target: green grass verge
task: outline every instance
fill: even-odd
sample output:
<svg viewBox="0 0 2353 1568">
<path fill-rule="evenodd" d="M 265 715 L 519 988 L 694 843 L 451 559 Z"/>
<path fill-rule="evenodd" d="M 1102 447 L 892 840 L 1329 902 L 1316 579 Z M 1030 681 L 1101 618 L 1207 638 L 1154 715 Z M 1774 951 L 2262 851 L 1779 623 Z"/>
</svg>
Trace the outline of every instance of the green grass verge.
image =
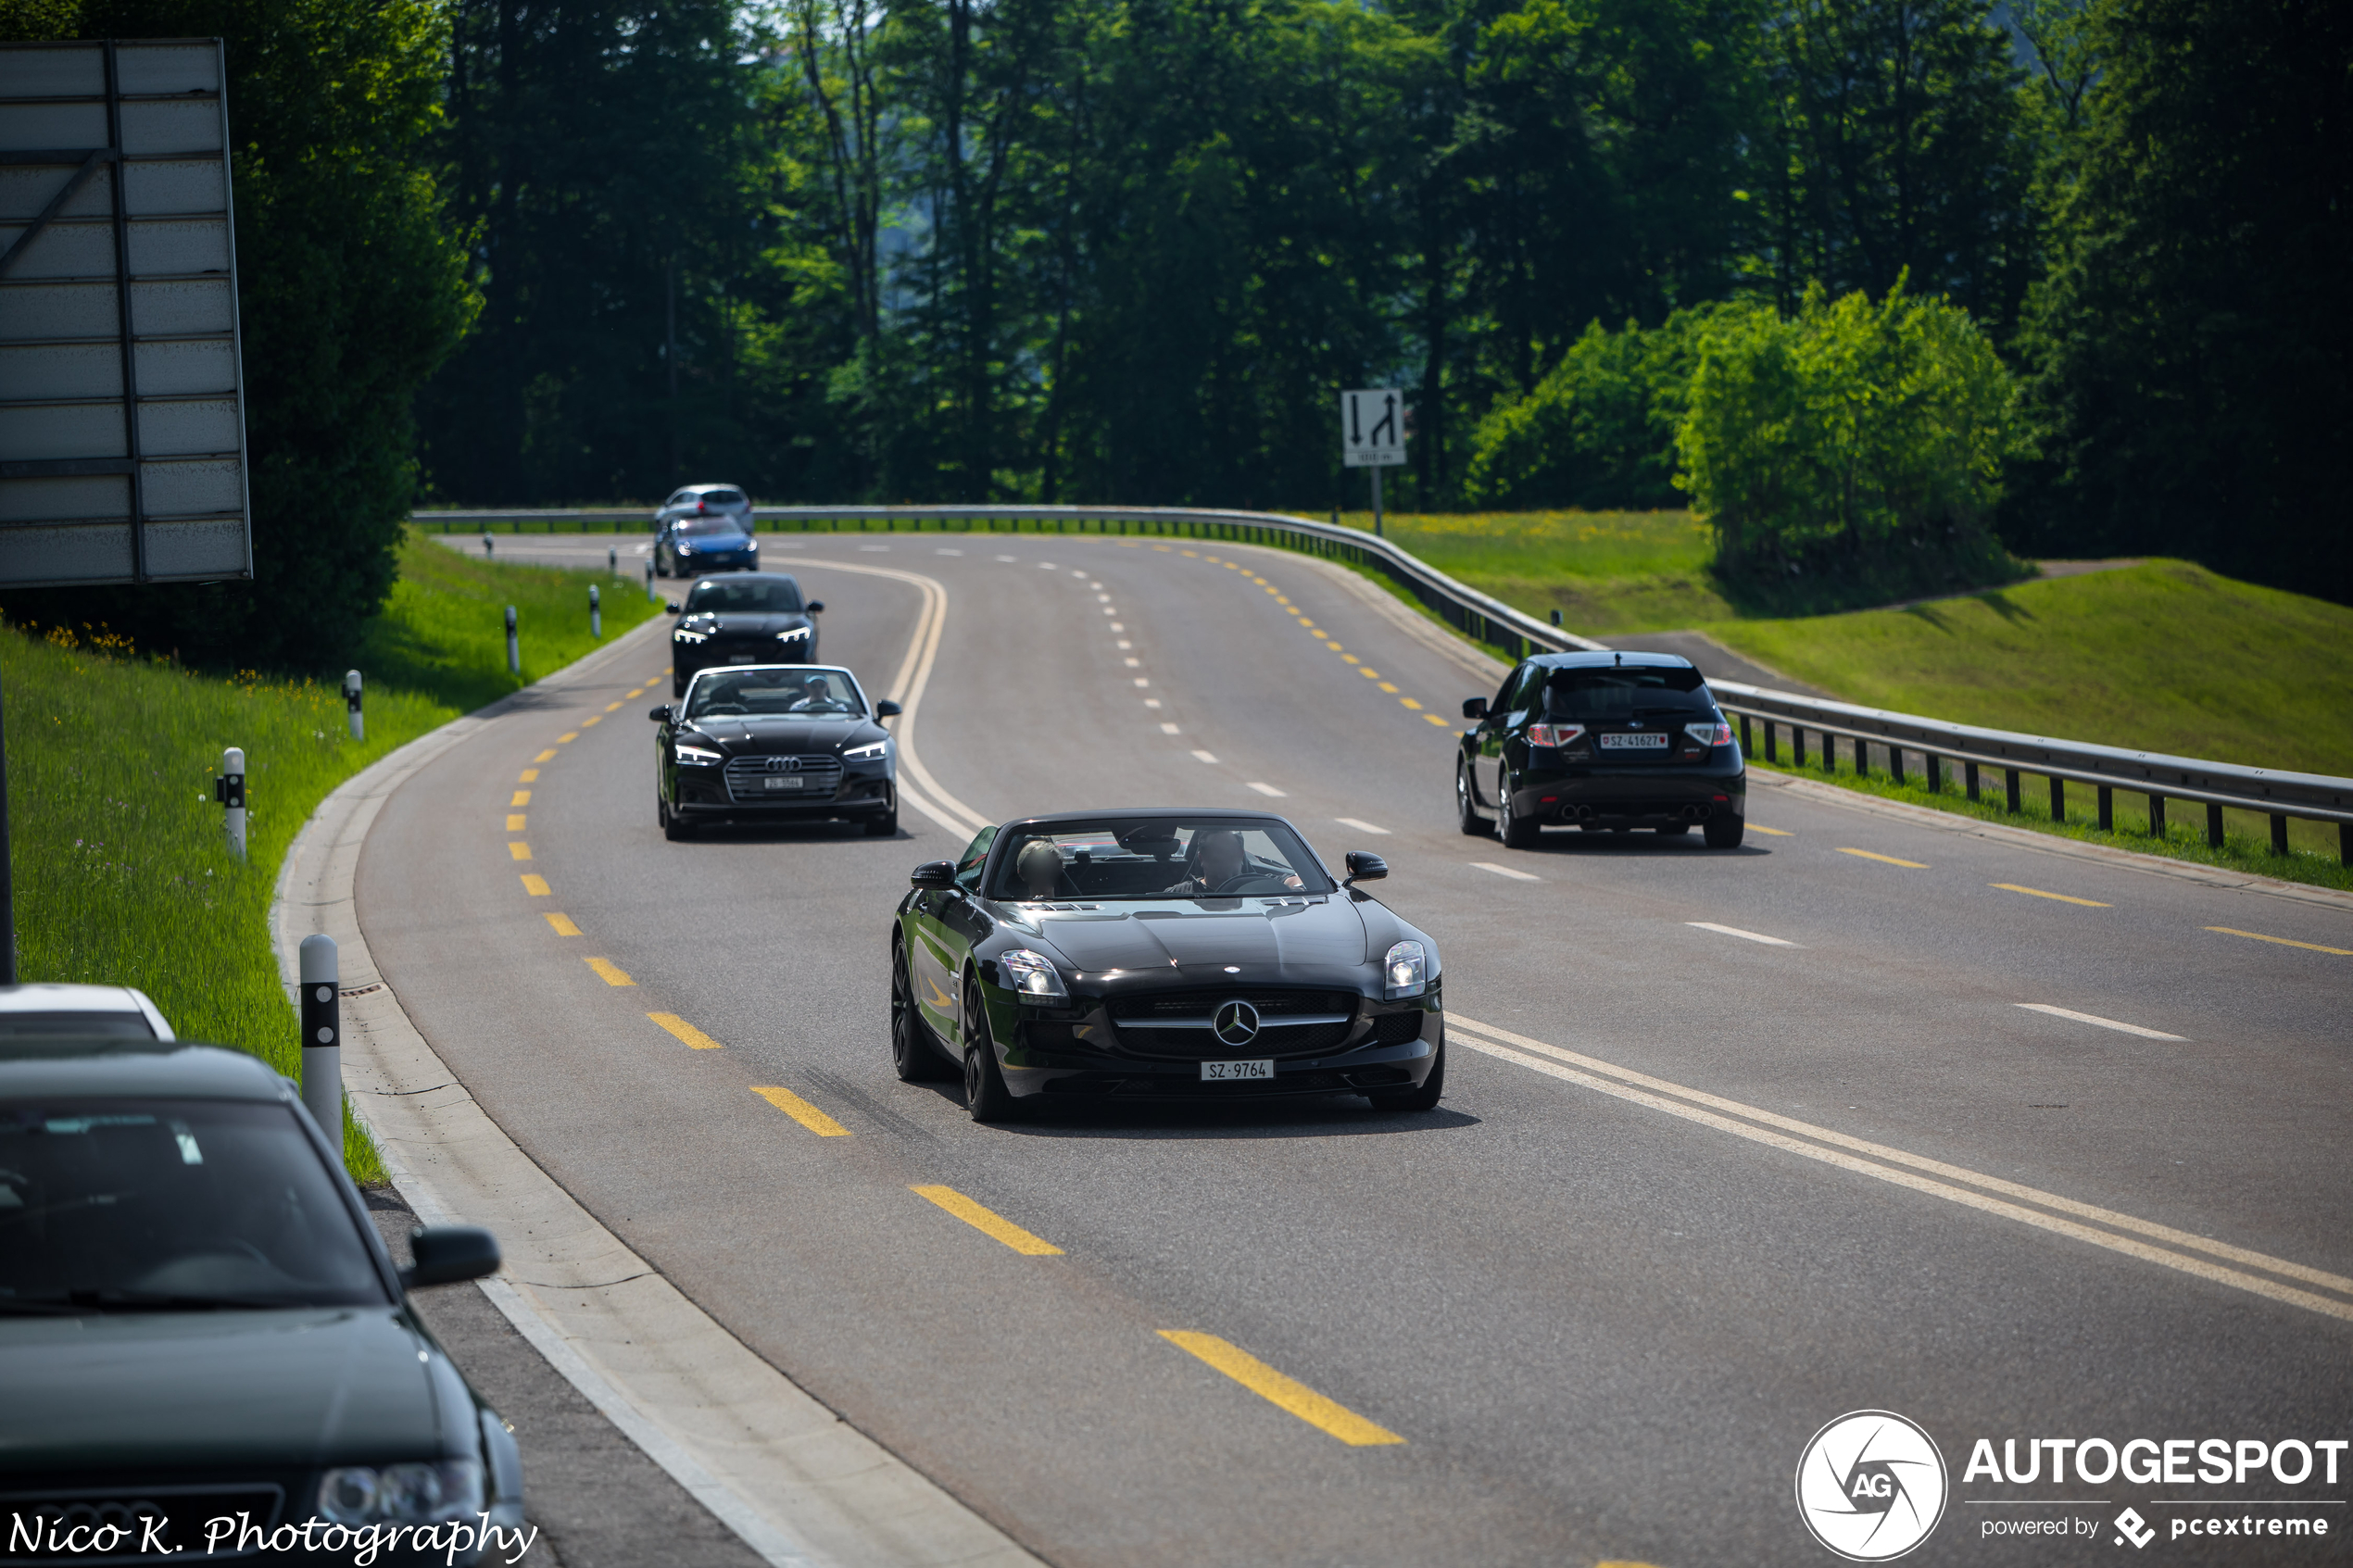
<svg viewBox="0 0 2353 1568">
<path fill-rule="evenodd" d="M 0 689 L 6 690 L 7 776 L 20 978 L 137 985 L 154 997 L 181 1036 L 243 1047 L 291 1076 L 299 1076 L 296 1015 L 282 986 L 267 918 L 276 874 L 294 835 L 335 785 L 402 744 L 522 684 L 505 671 L 502 606 L 518 603 L 527 628 L 525 678 L 535 678 L 590 651 L 585 588 L 602 575 L 480 563 L 412 537 L 402 553 L 403 582 L 368 637 L 365 745 L 351 741 L 338 681 L 201 673 L 143 659 L 118 640 L 82 627 L 0 631 Z M 223 747 L 247 751 L 249 859 L 230 858 L 211 785 Z M 362 1133 L 346 1122 L 346 1162 L 357 1181 L 383 1181 L 383 1165 Z M 608 603 L 606 635 L 613 638 L 655 609 L 636 594 L 635 605 Z"/>
<path fill-rule="evenodd" d="M 1567 628 L 1587 637 L 1683 628 L 1736 615 L 1708 574 L 1715 549 L 1712 531 L 1688 511 L 1545 513 L 1391 514 L 1383 522 L 1389 539 L 1451 577 L 1541 619 L 1558 608 Z M 1370 511 L 1340 514 L 1341 524 L 1370 531 Z"/>
</svg>

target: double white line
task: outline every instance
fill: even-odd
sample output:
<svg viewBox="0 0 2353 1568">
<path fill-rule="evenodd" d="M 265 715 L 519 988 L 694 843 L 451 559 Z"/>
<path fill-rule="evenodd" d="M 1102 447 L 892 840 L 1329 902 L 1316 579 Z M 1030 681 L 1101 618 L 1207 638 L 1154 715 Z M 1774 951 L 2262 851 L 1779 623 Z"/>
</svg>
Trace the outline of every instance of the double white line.
<svg viewBox="0 0 2353 1568">
<path fill-rule="evenodd" d="M 2353 1322 L 2353 1279 L 2237 1247 L 1853 1136 L 1654 1077 L 1448 1011 L 1449 1035 L 1456 1043 L 1503 1060 L 1758 1143 L 2196 1276 L 2339 1319 Z M 2329 1297 L 2285 1283 L 2288 1279 L 2337 1294 Z"/>
<path fill-rule="evenodd" d="M 813 558 L 802 563 L 805 567 L 854 572 L 899 581 L 917 588 L 923 598 L 915 630 L 887 696 L 901 706 L 901 713 L 893 725 L 898 762 L 899 797 L 952 833 L 968 838 L 990 824 L 940 786 L 921 762 L 914 745 L 918 709 L 938 651 L 945 622 L 948 595 L 944 584 L 931 577 L 903 570 Z"/>
</svg>

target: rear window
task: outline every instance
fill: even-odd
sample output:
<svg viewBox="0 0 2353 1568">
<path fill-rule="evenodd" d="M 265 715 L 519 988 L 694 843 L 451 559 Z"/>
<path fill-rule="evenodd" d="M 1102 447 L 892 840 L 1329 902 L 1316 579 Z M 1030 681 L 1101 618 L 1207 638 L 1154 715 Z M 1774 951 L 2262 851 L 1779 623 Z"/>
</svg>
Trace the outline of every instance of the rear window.
<svg viewBox="0 0 2353 1568">
<path fill-rule="evenodd" d="M 733 489 L 721 489 L 703 492 L 699 498 L 706 504 L 715 506 L 736 506 L 744 504 L 746 498 L 741 491 Z"/>
<path fill-rule="evenodd" d="M 1708 712 L 1714 706 L 1699 671 L 1693 668 L 1598 667 L 1554 670 L 1545 683 L 1545 709 L 1552 716 L 1572 719 L 1599 719 L 1654 710 Z"/>
</svg>

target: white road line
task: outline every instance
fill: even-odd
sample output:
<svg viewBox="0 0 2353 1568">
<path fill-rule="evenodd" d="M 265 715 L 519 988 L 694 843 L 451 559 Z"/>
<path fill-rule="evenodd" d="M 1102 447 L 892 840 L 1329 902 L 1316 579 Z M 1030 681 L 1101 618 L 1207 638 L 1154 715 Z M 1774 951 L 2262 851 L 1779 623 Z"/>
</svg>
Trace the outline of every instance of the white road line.
<svg viewBox="0 0 2353 1568">
<path fill-rule="evenodd" d="M 1106 615 L 1114 615 L 1116 612 L 1114 607 L 1107 604 L 1101 607 L 1101 612 Z"/>
<path fill-rule="evenodd" d="M 1389 835 L 1391 831 L 1361 820 L 1342 817 L 1334 819 L 1339 823 L 1366 834 L 1378 835 Z"/>
<path fill-rule="evenodd" d="M 934 550 L 936 555 L 947 557 L 960 557 L 963 555 L 963 550 L 947 547 L 937 547 Z"/>
<path fill-rule="evenodd" d="M 1164 721 L 1159 725 L 1163 734 L 1174 735 L 1180 733 L 1179 725 L 1170 722 Z"/>
<path fill-rule="evenodd" d="M 1008 555 L 998 555 L 992 558 L 996 562 L 1004 563 L 1017 563 L 1017 558 Z"/>
<path fill-rule="evenodd" d="M 2020 1008 L 2150 1039 L 2168 1041 L 2183 1041 L 2185 1037 L 2048 1004 L 2032 1003 L 2016 1003 Z"/>
<path fill-rule="evenodd" d="M 1470 862 L 1472 866 L 1510 879 L 1532 882 L 1542 881 L 1539 876 L 1499 864 L 1489 862 Z"/>
<path fill-rule="evenodd" d="M 1051 571 L 1058 570 L 1055 563 L 1049 561 L 1039 561 L 1038 565 L 1041 570 L 1045 570 Z"/>
<path fill-rule="evenodd" d="M 1263 782 L 1250 781 L 1246 786 L 1255 791 L 1270 797 L 1283 797 L 1287 796 L 1286 791 Z"/>
<path fill-rule="evenodd" d="M 1125 632 L 1124 624 L 1114 620 L 1108 629 L 1114 633 L 1120 633 Z"/>
<path fill-rule="evenodd" d="M 873 553 L 887 553 L 891 547 L 882 545 L 867 545 L 859 546 L 862 551 Z"/>
<path fill-rule="evenodd" d="M 1099 602 L 1107 604 L 1111 602 L 1110 597 L 1107 594 L 1099 593 L 1097 596 Z"/>
<path fill-rule="evenodd" d="M 1126 650 L 1132 648 L 1132 643 L 1123 639 L 1116 644 L 1117 647 L 1122 650 Z"/>
<path fill-rule="evenodd" d="M 1190 753 L 1194 758 L 1206 764 L 1214 765 L 1218 764 L 1218 759 L 1213 753 L 1200 749 L 1195 749 Z"/>
<path fill-rule="evenodd" d="M 1134 678 L 1134 684 L 1139 688 L 1147 687 L 1151 684 L 1149 677 L 1139 677 Z"/>
<path fill-rule="evenodd" d="M 1764 945 L 1795 948 L 1801 945 L 1780 938 L 1713 922 L 1687 921 L 1686 924 L 1695 928 L 1713 932 Z"/>
<path fill-rule="evenodd" d="M 1543 1073 L 1790 1152 L 2279 1300 L 2343 1319 L 2353 1319 L 2353 1306 L 2252 1275 L 1947 1184 L 1961 1183 L 2069 1214 L 2346 1294 L 2353 1294 L 2352 1279 L 1846 1135 L 1657 1078 L 1449 1012 L 1450 1035 L 1469 1047 Z"/>
<path fill-rule="evenodd" d="M 1163 705 L 1158 698 L 1144 698 L 1144 705 L 1149 709 L 1158 710 Z"/>
<path fill-rule="evenodd" d="M 1140 659 L 1134 657 L 1127 657 L 1123 659 L 1125 667 L 1132 669 L 1140 667 Z"/>
</svg>

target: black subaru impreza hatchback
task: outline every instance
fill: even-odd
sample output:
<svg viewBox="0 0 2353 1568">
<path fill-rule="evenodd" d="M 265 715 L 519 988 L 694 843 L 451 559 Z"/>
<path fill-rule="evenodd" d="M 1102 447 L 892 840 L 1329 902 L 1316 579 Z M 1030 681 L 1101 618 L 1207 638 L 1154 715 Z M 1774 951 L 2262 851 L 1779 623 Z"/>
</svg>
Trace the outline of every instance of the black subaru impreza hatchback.
<svg viewBox="0 0 2353 1568">
<path fill-rule="evenodd" d="M 1461 739 L 1454 783 L 1460 826 L 1466 835 L 1498 833 L 1508 847 L 1529 847 L 1546 824 L 1574 825 L 1588 831 L 1646 829 L 1679 835 L 1698 825 L 1710 847 L 1737 847 L 1744 832 L 1745 769 L 1733 732 L 1694 666 L 1675 655 L 1596 651 L 1541 655 L 1523 661 L 1506 677 L 1493 698 L 1475 697 L 1463 703 L 1464 717 L 1478 721 Z"/>
</svg>

